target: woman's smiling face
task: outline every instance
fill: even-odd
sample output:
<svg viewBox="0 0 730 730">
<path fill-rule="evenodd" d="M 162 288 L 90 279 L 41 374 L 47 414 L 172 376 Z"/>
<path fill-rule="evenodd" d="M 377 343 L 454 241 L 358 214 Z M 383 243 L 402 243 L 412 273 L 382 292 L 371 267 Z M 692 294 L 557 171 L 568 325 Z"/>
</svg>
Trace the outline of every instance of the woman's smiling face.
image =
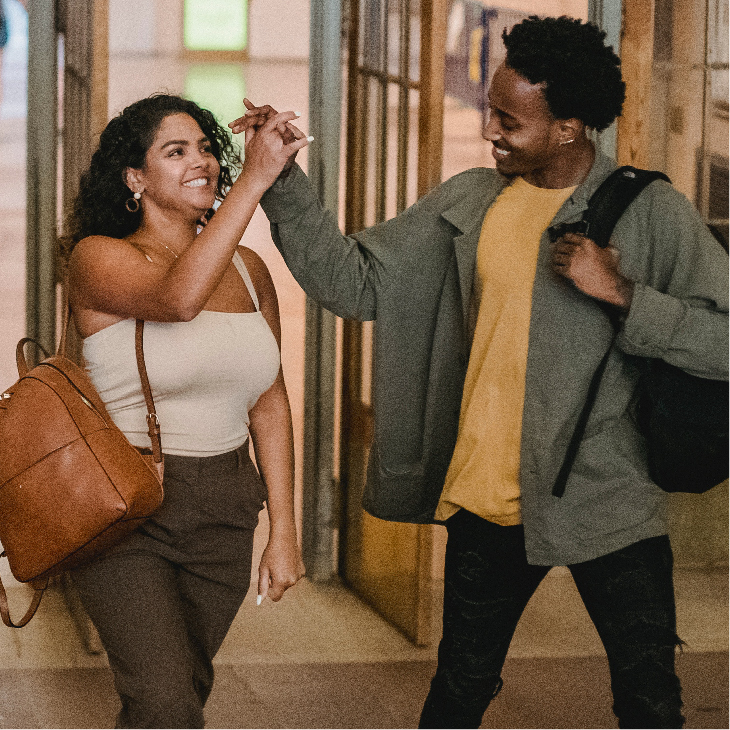
<svg viewBox="0 0 730 730">
<path fill-rule="evenodd" d="M 128 169 L 127 183 L 132 190 L 143 189 L 142 202 L 143 208 L 154 206 L 163 209 L 181 209 L 189 212 L 197 218 L 211 208 L 214 202 L 220 169 L 219 163 L 212 151 L 210 142 L 194 119 L 186 113 L 176 113 L 164 117 L 145 157 L 144 167 L 140 170 Z"/>
</svg>

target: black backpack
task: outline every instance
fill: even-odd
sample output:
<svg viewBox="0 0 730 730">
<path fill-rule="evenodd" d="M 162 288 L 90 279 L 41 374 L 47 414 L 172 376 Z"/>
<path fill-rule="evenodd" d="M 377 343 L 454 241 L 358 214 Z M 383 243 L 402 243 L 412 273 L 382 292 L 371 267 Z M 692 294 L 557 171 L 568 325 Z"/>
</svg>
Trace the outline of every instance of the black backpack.
<svg viewBox="0 0 730 730">
<path fill-rule="evenodd" d="M 643 371 L 639 381 L 637 397 L 637 424 L 646 438 L 651 478 L 666 492 L 704 493 L 728 477 L 728 383 L 694 376 L 659 359 L 647 359 L 642 362 Z M 590 238 L 603 248 L 608 245 L 613 228 L 628 206 L 645 187 L 656 179 L 670 180 L 662 173 L 625 166 L 614 171 L 592 196 L 581 221 L 549 228 L 551 240 L 555 241 L 567 232 L 577 232 Z M 588 393 L 552 492 L 554 496 L 561 497 L 581 442 L 600 384 L 601 379 L 613 347 L 613 342 L 593 375 Z M 713 236 L 728 249 L 722 231 L 710 228 Z"/>
</svg>

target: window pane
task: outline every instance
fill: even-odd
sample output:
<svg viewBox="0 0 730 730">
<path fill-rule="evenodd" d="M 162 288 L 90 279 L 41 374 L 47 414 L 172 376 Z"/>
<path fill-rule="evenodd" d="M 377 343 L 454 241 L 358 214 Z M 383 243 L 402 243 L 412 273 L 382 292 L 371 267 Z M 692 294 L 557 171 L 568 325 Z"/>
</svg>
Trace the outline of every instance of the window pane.
<svg viewBox="0 0 730 730">
<path fill-rule="evenodd" d="M 706 218 L 727 220 L 728 160 L 728 0 L 657 0 L 655 7 L 655 33 L 652 96 L 650 166 L 667 173 L 675 186 L 689 198 Z"/>
<path fill-rule="evenodd" d="M 222 51 L 238 51 L 245 50 L 247 43 L 247 0 L 185 0 L 184 11 L 184 44 L 187 50 Z"/>
<path fill-rule="evenodd" d="M 194 101 L 204 108 L 210 110 L 220 123 L 224 126 L 244 113 L 243 98 L 247 95 L 245 79 L 240 64 L 201 63 L 190 65 L 186 76 L 184 92 L 185 97 Z M 238 139 L 238 143 L 243 147 L 243 134 Z"/>
</svg>

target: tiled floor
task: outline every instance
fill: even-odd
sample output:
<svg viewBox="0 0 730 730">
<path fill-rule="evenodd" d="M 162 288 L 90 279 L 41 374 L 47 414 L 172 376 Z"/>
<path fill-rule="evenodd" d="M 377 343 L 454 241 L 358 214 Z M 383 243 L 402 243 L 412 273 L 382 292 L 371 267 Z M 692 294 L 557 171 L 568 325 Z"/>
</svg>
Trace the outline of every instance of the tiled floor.
<svg viewBox="0 0 730 730">
<path fill-rule="evenodd" d="M 435 648 L 416 648 L 340 585 L 314 585 L 304 580 L 279 603 L 256 606 L 253 591 L 246 599 L 215 661 L 217 681 L 206 711 L 209 727 L 414 727 L 435 665 Z M 505 688 L 485 717 L 483 727 L 584 728 L 614 727 L 607 667 L 598 639 L 569 576 L 557 570 L 542 585 L 528 607 L 514 639 L 504 674 Z M 0 632 L 0 727 L 112 727 L 118 704 L 105 656 L 86 653 L 57 587 L 48 592 L 35 619 L 25 630 Z M 728 727 L 727 676 L 727 595 L 725 574 L 677 574 L 679 633 L 688 645 L 677 661 L 683 684 L 687 727 L 715 728 Z M 18 612 L 29 599 L 25 585 L 9 589 L 11 605 Z"/>
<path fill-rule="evenodd" d="M 304 580 L 279 603 L 255 606 L 255 590 L 248 596 L 216 660 L 218 679 L 207 710 L 210 727 L 414 727 L 433 670 L 436 647 L 416 648 L 340 584 L 316 585 Z M 488 714 L 483 727 L 613 727 L 607 672 L 599 640 L 567 572 L 555 569 L 545 581 L 527 609 L 514 640 L 505 674 L 505 688 Z M 34 621 L 22 631 L 0 629 L 0 727 L 112 727 L 117 703 L 105 657 L 86 652 L 57 585 L 48 592 Z M 24 144 L 22 48 L 17 46 L 4 63 L 5 96 L 0 111 L 0 342 L 0 386 L 14 381 L 13 346 L 24 331 Z M 690 571 L 677 573 L 679 633 L 688 645 L 679 665 L 686 691 L 688 724 L 692 727 L 727 727 L 728 573 Z M 145 94 L 165 88 L 177 92 L 208 78 L 226 77 L 237 98 L 222 101 L 221 114 L 229 114 L 243 91 L 253 99 L 303 111 L 302 124 L 307 127 L 306 65 L 249 63 L 242 67 L 191 66 L 175 60 L 114 58 L 111 67 L 111 113 Z M 271 268 L 281 300 L 285 369 L 297 430 L 301 433 L 303 296 L 271 244 L 266 220 L 259 210 L 246 234 L 245 243 L 260 252 Z M 488 161 L 488 149 L 478 139 L 479 120 L 475 113 L 451 103 L 447 110 L 447 153 L 444 166 L 448 172 Z M 18 614 L 28 599 L 28 589 L 14 582 L 2 560 L 0 572 L 9 589 L 11 608 Z M 257 552 L 262 549 L 266 533 L 265 521 L 257 532 Z"/>
<path fill-rule="evenodd" d="M 436 655 L 436 642 L 440 633 L 439 616 L 435 616 L 432 645 L 427 647 L 416 647 L 337 581 L 330 584 L 314 583 L 304 579 L 277 603 L 266 601 L 258 608 L 253 586 L 216 658 L 218 664 L 328 663 L 432 660 Z M 602 655 L 601 643 L 567 571 L 554 569 L 532 598 L 519 625 L 510 649 L 510 657 L 525 659 L 584 657 Z M 24 630 L 0 630 L 0 668 L 62 668 L 107 666 L 105 656 L 87 653 L 66 607 L 60 586 L 48 591 L 35 618 Z M 685 643 L 685 653 L 700 654 L 728 651 L 728 593 L 726 572 L 678 571 L 675 576 L 678 617 L 678 633 Z M 3 575 L 8 592 L 12 615 L 19 615 L 29 601 L 30 589 Z M 435 605 L 440 603 L 437 585 Z"/>
<path fill-rule="evenodd" d="M 412 662 L 275 665 L 217 667 L 215 685 L 206 709 L 206 726 L 212 728 L 415 728 L 434 665 L 431 661 Z M 600 657 L 578 659 L 508 660 L 503 673 L 505 687 L 489 708 L 481 728 L 614 728 L 606 662 Z M 10 672 L 0 669 L 1 727 L 108 728 L 116 709 L 111 673 L 104 669 L 53 670 L 34 669 Z M 727 709 L 722 700 L 727 688 L 727 655 L 708 655 L 687 655 L 679 659 L 678 672 L 684 685 L 686 728 L 727 728 Z"/>
</svg>

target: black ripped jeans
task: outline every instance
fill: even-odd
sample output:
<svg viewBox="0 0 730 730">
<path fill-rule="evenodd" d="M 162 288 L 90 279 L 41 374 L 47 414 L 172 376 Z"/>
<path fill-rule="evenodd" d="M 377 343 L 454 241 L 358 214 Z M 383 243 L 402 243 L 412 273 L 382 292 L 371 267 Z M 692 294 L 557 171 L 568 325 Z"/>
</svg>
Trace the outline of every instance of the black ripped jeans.
<svg viewBox="0 0 730 730">
<path fill-rule="evenodd" d="M 421 715 L 420 728 L 478 728 L 485 710 L 502 686 L 501 672 L 511 640 L 523 610 L 550 567 L 527 564 L 522 526 L 500 527 L 463 509 L 447 521 L 448 535 L 445 571 L 444 629 L 438 652 L 438 667 Z M 569 566 L 577 588 L 603 642 L 609 661 L 614 702 L 613 707 L 621 728 L 681 728 L 684 722 L 680 684 L 674 670 L 675 650 L 678 645 L 672 573 L 673 558 L 667 535 L 644 540 L 596 559 Z"/>
</svg>

